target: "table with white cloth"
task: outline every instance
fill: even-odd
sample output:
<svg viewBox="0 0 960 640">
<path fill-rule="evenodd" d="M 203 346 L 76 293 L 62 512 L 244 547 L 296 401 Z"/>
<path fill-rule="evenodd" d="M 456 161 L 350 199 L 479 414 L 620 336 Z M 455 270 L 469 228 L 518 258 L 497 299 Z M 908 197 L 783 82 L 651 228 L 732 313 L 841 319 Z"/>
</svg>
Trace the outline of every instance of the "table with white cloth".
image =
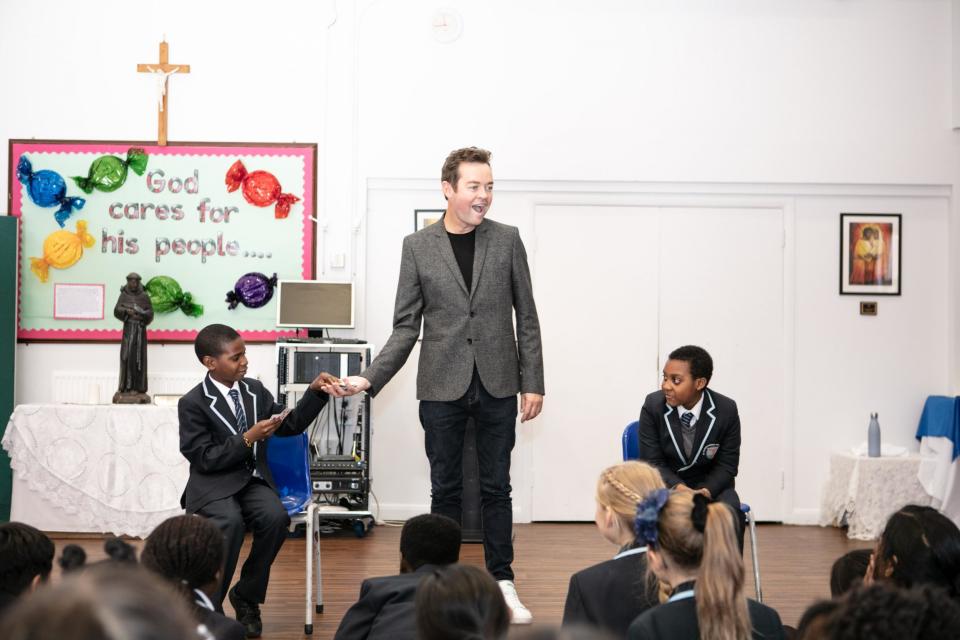
<svg viewBox="0 0 960 640">
<path fill-rule="evenodd" d="M 848 526 L 847 537 L 862 540 L 872 540 L 878 538 L 891 514 L 907 504 L 930 505 L 932 500 L 919 481 L 918 475 L 921 459 L 918 454 L 898 456 L 867 457 L 845 453 L 832 453 L 830 460 L 830 474 L 823 493 L 821 509 L 821 525 Z"/>
<path fill-rule="evenodd" d="M 11 520 L 25 522 L 45 531 L 106 533 L 144 537 L 158 524 L 169 517 L 183 513 L 178 501 L 188 478 L 188 463 L 180 453 L 177 408 L 146 405 L 20 405 L 15 408 L 1 443 L 10 456 L 13 473 Z"/>
</svg>

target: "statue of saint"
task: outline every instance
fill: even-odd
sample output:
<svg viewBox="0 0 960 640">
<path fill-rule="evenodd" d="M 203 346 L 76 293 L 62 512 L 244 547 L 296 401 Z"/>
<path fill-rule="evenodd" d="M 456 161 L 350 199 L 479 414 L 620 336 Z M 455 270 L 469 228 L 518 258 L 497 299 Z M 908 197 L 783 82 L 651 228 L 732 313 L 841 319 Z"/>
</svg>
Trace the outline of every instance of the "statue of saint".
<svg viewBox="0 0 960 640">
<path fill-rule="evenodd" d="M 115 317 L 123 322 L 123 332 L 121 344 L 119 382 L 118 391 L 114 394 L 113 404 L 145 404 L 151 402 L 150 396 L 146 393 L 148 387 L 147 374 L 147 342 L 146 327 L 153 320 L 154 314 L 150 298 L 141 283 L 141 277 L 136 273 L 129 273 L 126 279 L 128 283 L 122 288 L 114 310 Z"/>
</svg>

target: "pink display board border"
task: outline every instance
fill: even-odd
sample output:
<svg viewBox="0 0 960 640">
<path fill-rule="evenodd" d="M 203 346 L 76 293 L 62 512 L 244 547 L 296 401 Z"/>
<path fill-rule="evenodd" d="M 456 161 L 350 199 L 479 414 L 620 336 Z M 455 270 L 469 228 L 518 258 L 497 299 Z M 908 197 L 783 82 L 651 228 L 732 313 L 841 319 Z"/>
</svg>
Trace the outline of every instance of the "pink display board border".
<svg viewBox="0 0 960 640">
<path fill-rule="evenodd" d="M 9 216 L 21 217 L 22 185 L 17 179 L 15 159 L 25 152 L 44 153 L 104 153 L 123 154 L 132 146 L 142 147 L 151 155 L 200 155 L 227 156 L 239 154 L 251 156 L 298 156 L 304 159 L 304 186 L 302 268 L 302 279 L 313 279 L 315 271 L 316 239 L 315 230 L 316 174 L 317 145 L 313 143 L 225 143 L 203 142 L 171 142 L 162 147 L 151 141 L 72 141 L 11 139 L 9 143 L 9 171 L 8 192 Z M 57 329 L 25 330 L 20 328 L 19 294 L 18 297 L 17 324 L 17 342 L 44 341 L 75 341 L 112 342 L 122 340 L 122 329 L 112 330 Z M 191 330 L 147 330 L 148 340 L 159 342 L 192 342 L 198 332 Z M 278 338 L 299 335 L 295 330 L 237 330 L 247 342 L 275 342 Z M 19 228 L 17 265 L 18 271 L 18 292 L 22 293 L 22 275 L 20 271 L 23 224 Z"/>
</svg>

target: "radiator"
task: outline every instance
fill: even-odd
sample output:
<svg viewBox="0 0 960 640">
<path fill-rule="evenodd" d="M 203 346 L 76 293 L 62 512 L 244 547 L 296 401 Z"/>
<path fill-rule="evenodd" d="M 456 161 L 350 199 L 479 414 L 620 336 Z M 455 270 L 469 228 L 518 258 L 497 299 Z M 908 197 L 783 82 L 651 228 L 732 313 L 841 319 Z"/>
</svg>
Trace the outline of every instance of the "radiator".
<svg viewBox="0 0 960 640">
<path fill-rule="evenodd" d="M 102 372 L 54 371 L 52 375 L 53 403 L 89 404 L 110 404 L 118 387 L 118 372 Z M 200 381 L 195 371 L 188 373 L 149 373 L 148 378 L 148 393 L 152 395 L 183 395 Z"/>
</svg>

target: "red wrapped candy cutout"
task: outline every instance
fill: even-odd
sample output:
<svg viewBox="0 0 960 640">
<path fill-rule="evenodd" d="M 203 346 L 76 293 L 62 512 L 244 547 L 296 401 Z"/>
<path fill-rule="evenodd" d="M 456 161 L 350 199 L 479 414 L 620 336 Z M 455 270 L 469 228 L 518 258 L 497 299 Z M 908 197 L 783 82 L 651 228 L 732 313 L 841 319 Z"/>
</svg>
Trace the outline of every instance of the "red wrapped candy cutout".
<svg viewBox="0 0 960 640">
<path fill-rule="evenodd" d="M 248 173 L 241 160 L 237 160 L 227 172 L 225 180 L 228 192 L 232 192 L 242 185 L 242 193 L 247 202 L 260 207 L 265 207 L 275 202 L 275 218 L 279 219 L 286 218 L 289 214 L 290 206 L 301 199 L 293 195 L 281 193 L 280 183 L 274 175 L 266 171 L 258 170 Z"/>
</svg>

